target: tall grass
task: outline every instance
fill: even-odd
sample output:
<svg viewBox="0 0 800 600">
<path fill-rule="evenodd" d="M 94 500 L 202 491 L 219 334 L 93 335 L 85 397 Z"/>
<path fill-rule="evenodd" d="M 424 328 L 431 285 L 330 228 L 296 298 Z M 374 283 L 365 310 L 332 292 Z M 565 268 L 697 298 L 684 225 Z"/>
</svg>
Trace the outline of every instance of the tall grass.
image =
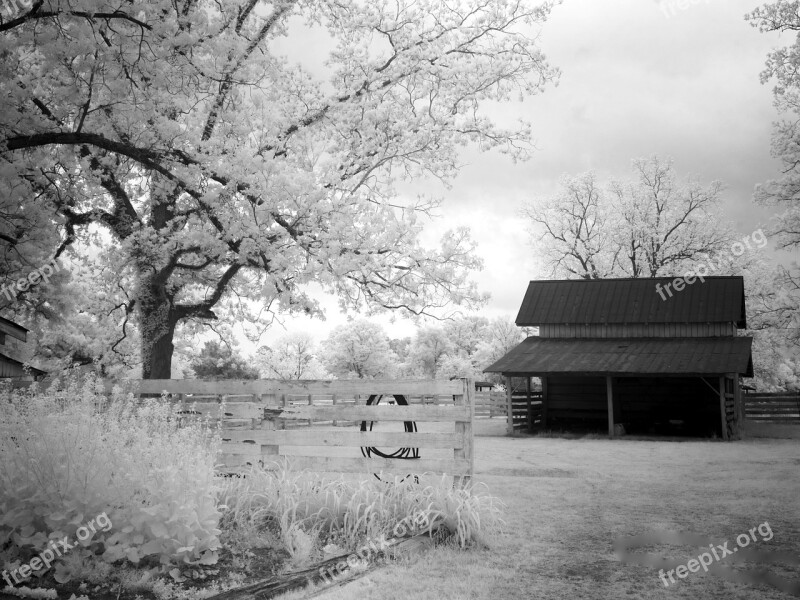
<svg viewBox="0 0 800 600">
<path fill-rule="evenodd" d="M 370 540 L 444 528 L 459 547 L 466 547 L 475 542 L 483 543 L 502 529 L 502 503 L 487 493 L 483 485 L 454 486 L 449 477 L 422 476 L 432 483 L 420 484 L 410 477 L 386 482 L 371 478 L 361 481 L 349 481 L 342 479 L 326 479 L 316 474 L 292 472 L 288 470 L 270 471 L 254 466 L 244 473 L 242 477 L 230 479 L 221 491 L 220 503 L 226 507 L 222 528 L 246 530 L 266 523 L 277 527 L 287 549 L 296 560 L 307 560 L 313 552 L 328 544 L 349 551 Z"/>
</svg>

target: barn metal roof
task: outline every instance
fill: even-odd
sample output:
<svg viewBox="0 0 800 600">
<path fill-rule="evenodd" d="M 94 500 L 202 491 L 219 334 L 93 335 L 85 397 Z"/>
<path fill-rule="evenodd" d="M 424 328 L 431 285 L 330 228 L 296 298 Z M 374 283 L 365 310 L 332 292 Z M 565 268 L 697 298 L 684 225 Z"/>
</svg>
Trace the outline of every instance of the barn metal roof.
<svg viewBox="0 0 800 600">
<path fill-rule="evenodd" d="M 27 338 L 28 329 L 10 320 L 0 316 L 0 331 L 9 335 L 21 341 L 26 342 Z"/>
<path fill-rule="evenodd" d="M 663 290 L 668 283 L 674 285 L 675 277 L 653 278 L 551 280 L 530 282 L 516 320 L 517 326 L 534 326 L 546 324 L 659 323 L 694 323 L 735 322 L 738 328 L 746 328 L 745 305 L 743 278 L 739 276 L 721 277 L 705 277 L 703 283 L 699 279 L 677 291 L 670 287 L 671 297 L 666 291 L 659 295 L 657 284 Z"/>
<path fill-rule="evenodd" d="M 749 377 L 753 376 L 751 351 L 752 337 L 681 338 L 649 338 L 589 339 L 543 338 L 533 335 L 525 340 L 488 368 L 484 372 L 496 372 L 514 376 L 536 376 L 561 373 L 589 375 L 717 375 L 727 373 L 737 373 Z"/>
<path fill-rule="evenodd" d="M 10 364 L 22 368 L 26 367 L 25 363 L 19 361 L 0 352 L 0 364 Z M 27 366 L 33 374 L 37 376 L 42 375 L 47 375 L 47 372 L 29 365 Z M 1 378 L 9 378 L 8 376 L 4 376 Z"/>
</svg>

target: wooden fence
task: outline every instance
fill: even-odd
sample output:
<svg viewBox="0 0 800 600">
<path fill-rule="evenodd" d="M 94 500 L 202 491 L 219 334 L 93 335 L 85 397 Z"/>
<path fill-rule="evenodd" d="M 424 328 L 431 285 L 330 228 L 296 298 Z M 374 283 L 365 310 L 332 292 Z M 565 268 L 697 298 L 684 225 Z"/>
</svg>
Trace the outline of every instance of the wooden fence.
<svg viewBox="0 0 800 600">
<path fill-rule="evenodd" d="M 752 393 L 743 395 L 745 417 L 748 421 L 771 423 L 800 424 L 800 393 L 782 392 L 778 393 Z"/>
<path fill-rule="evenodd" d="M 533 432 L 541 427 L 543 415 L 542 394 L 541 390 L 532 390 L 529 392 L 525 389 L 514 388 L 509 392 L 505 392 L 506 405 L 511 407 L 511 416 L 507 420 L 509 435 L 514 435 L 518 432 L 522 431 Z"/>
<path fill-rule="evenodd" d="M 193 414 L 222 419 L 223 446 L 220 460 L 230 472 L 256 462 L 267 465 L 288 463 L 290 468 L 323 472 L 364 473 L 386 472 L 404 476 L 426 472 L 445 473 L 467 480 L 473 475 L 474 461 L 473 445 L 474 383 L 470 380 L 385 381 L 381 380 L 298 381 L 252 380 L 203 381 L 199 380 L 137 380 L 125 382 L 124 387 L 137 394 L 168 394 Z M 364 457 L 362 449 L 378 447 L 387 455 L 397 448 L 418 449 L 419 457 L 412 460 L 398 458 Z M 380 404 L 367 405 L 368 398 L 382 396 Z M 221 401 L 224 401 L 224 414 L 220 415 Z M 399 395 L 400 404 L 390 404 Z"/>
<path fill-rule="evenodd" d="M 478 417 L 492 418 L 496 416 L 507 416 L 507 401 L 505 392 L 476 392 L 475 397 L 475 416 Z"/>
</svg>

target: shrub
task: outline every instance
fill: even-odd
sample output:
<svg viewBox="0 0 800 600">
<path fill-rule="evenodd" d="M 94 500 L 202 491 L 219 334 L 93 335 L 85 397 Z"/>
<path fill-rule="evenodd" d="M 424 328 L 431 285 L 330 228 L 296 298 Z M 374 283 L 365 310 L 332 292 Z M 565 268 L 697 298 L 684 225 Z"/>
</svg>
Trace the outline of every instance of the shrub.
<svg viewBox="0 0 800 600">
<path fill-rule="evenodd" d="M 214 563 L 219 545 L 219 511 L 216 502 L 218 492 L 213 463 L 220 443 L 218 435 L 202 422 L 182 423 L 173 405 L 162 398 L 138 400 L 117 390 L 108 396 L 96 378 L 68 374 L 44 391 L 35 386 L 24 392 L 12 392 L 7 386 L 0 390 L 0 547 L 9 565 L 39 553 L 52 540 L 68 537 L 73 543 L 81 526 L 104 512 L 112 526 L 108 531 L 97 530 L 70 550 L 70 559 L 55 563 L 57 580 L 64 582 L 81 569 L 82 557 L 99 554 L 108 562 L 124 560 L 165 571 L 187 565 Z"/>
</svg>

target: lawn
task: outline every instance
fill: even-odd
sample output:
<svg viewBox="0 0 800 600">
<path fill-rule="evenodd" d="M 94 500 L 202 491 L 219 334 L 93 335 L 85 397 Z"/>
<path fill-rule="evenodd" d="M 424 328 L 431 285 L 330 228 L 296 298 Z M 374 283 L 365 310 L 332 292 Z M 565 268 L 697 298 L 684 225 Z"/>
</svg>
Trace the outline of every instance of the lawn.
<svg viewBox="0 0 800 600">
<path fill-rule="evenodd" d="M 735 599 L 785 599 L 793 596 L 766 585 L 736 583 L 699 571 L 665 588 L 658 575 L 658 568 L 622 562 L 614 550 L 614 541 L 621 536 L 641 534 L 656 530 L 677 530 L 703 535 L 721 544 L 767 521 L 775 537 L 750 544 L 758 550 L 791 552 L 794 564 L 762 565 L 769 571 L 800 583 L 800 428 L 752 432 L 765 437 L 777 431 L 782 438 L 750 437 L 743 441 L 725 442 L 709 440 L 671 441 L 502 437 L 505 425 L 498 419 L 479 421 L 476 442 L 476 479 L 506 503 L 507 531 L 486 550 L 463 552 L 442 547 L 384 567 L 344 586 L 323 591 L 314 597 L 328 600 L 357 598 L 361 600 L 494 598 L 509 599 L 638 598 Z M 689 543 L 655 545 L 644 549 L 685 564 L 708 548 Z M 760 567 L 738 563 L 735 569 Z M 284 598 L 303 598 L 306 594 L 297 593 Z"/>
</svg>

